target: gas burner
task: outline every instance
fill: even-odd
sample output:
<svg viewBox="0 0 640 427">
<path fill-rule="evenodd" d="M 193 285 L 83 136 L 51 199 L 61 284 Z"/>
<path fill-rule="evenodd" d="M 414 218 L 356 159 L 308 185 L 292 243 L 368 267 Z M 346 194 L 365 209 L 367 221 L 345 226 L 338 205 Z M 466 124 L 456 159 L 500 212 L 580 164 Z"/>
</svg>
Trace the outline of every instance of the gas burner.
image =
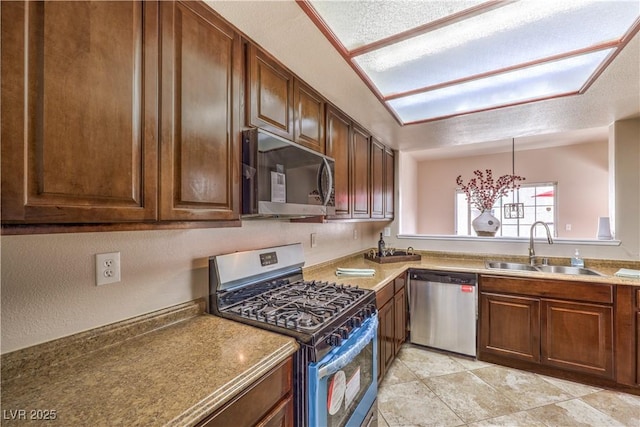
<svg viewBox="0 0 640 427">
<path fill-rule="evenodd" d="M 243 317 L 283 327 L 304 330 L 314 330 L 331 320 L 346 308 L 356 303 L 367 291 L 354 287 L 339 285 L 334 283 L 311 281 L 298 281 L 292 283 L 288 281 L 271 281 L 253 287 L 251 295 L 247 293 L 240 294 L 235 291 L 230 292 L 222 297 L 224 302 L 234 302 L 227 309 Z"/>
</svg>

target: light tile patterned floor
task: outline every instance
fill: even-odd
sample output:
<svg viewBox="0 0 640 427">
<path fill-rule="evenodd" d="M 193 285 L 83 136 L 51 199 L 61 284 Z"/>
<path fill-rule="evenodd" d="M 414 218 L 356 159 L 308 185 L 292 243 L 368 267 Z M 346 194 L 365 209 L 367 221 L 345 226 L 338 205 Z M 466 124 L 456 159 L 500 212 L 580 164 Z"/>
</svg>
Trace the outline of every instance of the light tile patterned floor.
<svg viewBox="0 0 640 427">
<path fill-rule="evenodd" d="M 379 427 L 440 426 L 466 426 L 475 427 L 498 426 L 539 426 L 543 427 L 570 426 L 613 426 L 640 427 L 640 396 L 611 391 L 477 361 L 454 355 L 429 350 L 419 346 L 405 344 L 381 384 L 378 393 Z"/>
</svg>

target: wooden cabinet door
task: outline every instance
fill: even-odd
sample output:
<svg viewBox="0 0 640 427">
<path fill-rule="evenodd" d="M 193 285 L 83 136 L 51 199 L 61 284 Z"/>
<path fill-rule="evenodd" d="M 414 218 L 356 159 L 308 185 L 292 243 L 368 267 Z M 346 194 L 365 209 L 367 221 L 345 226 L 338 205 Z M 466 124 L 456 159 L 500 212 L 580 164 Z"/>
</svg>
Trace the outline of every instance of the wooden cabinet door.
<svg viewBox="0 0 640 427">
<path fill-rule="evenodd" d="M 394 347 L 394 336 L 395 332 L 394 321 L 394 303 L 391 301 L 379 309 L 379 347 L 378 352 L 379 362 L 378 366 L 379 376 L 379 380 L 381 380 L 393 361 L 395 356 Z"/>
<path fill-rule="evenodd" d="M 352 147 L 351 154 L 352 203 L 352 218 L 370 218 L 370 179 L 369 175 L 370 161 L 370 136 L 362 129 L 354 125 L 351 140 Z"/>
<path fill-rule="evenodd" d="M 636 384 L 640 384 L 640 312 L 637 312 L 635 318 L 636 316 L 636 323 L 635 327 L 636 337 L 636 348 L 635 352 L 636 368 Z"/>
<path fill-rule="evenodd" d="M 294 141 L 311 149 L 325 154 L 325 103 L 322 97 L 307 85 L 295 78 L 294 85 Z"/>
<path fill-rule="evenodd" d="M 259 127 L 267 130 L 289 139 L 293 140 L 293 75 L 276 61 L 251 43 L 248 48 L 249 64 L 248 104 L 250 111 L 248 115 L 251 126 Z"/>
<path fill-rule="evenodd" d="M 79 1 L 75 2 L 3 2 L 1 10 L 2 44 L 1 136 L 2 142 L 2 221 L 8 223 L 88 223 L 155 220 L 157 216 L 157 95 L 158 27 L 156 2 L 107 2 Z"/>
<path fill-rule="evenodd" d="M 371 218 L 384 218 L 384 206 L 385 196 L 384 192 L 385 171 L 385 160 L 384 156 L 385 148 L 381 143 L 372 138 L 371 143 L 371 160 L 370 169 L 371 191 Z"/>
<path fill-rule="evenodd" d="M 407 308 L 405 287 L 403 287 L 394 295 L 394 323 L 395 327 L 394 338 L 395 341 L 394 346 L 394 355 L 397 355 L 406 338 L 406 324 Z"/>
<path fill-rule="evenodd" d="M 480 339 L 480 346 L 479 351 L 480 355 L 490 354 L 539 363 L 540 359 L 540 303 L 539 299 L 484 293 L 480 293 L 480 321 L 479 325 Z"/>
<path fill-rule="evenodd" d="M 351 121 L 343 114 L 334 108 L 328 105 L 326 116 L 326 154 L 335 159 L 334 174 L 335 202 L 335 214 L 332 218 L 351 218 L 350 161 L 350 147 Z"/>
<path fill-rule="evenodd" d="M 242 55 L 239 35 L 229 26 L 217 17 L 202 3 L 161 2 L 162 30 L 162 96 L 160 218 L 164 220 L 229 220 L 239 218 L 239 146 L 240 142 L 239 105 L 242 65 Z"/>
<path fill-rule="evenodd" d="M 587 373 L 609 378 L 613 377 L 613 312 L 612 307 L 600 305 L 568 302 L 551 300 L 542 300 L 543 314 L 541 328 L 541 339 L 542 363 L 569 370 Z"/>
<path fill-rule="evenodd" d="M 395 167 L 394 154 L 392 150 L 386 148 L 384 152 L 384 192 L 384 217 L 388 219 L 393 219 L 394 215 L 395 174 Z"/>
</svg>

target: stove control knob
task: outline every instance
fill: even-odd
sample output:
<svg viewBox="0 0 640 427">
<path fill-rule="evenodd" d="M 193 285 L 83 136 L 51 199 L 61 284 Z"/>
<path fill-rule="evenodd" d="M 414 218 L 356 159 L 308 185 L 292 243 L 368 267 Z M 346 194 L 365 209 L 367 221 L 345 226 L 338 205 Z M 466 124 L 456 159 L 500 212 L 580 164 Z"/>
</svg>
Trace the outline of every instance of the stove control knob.
<svg viewBox="0 0 640 427">
<path fill-rule="evenodd" d="M 335 333 L 333 333 L 327 337 L 327 342 L 330 346 L 334 346 L 335 347 L 340 346 L 342 342 L 342 338 L 340 334 L 333 332 Z"/>
<path fill-rule="evenodd" d="M 362 324 L 362 318 L 357 316 L 354 316 L 352 319 L 353 327 L 356 328 L 361 326 Z"/>
<path fill-rule="evenodd" d="M 348 327 L 344 326 L 339 328 L 339 332 L 342 339 L 347 339 L 349 336 L 349 331 Z"/>
</svg>

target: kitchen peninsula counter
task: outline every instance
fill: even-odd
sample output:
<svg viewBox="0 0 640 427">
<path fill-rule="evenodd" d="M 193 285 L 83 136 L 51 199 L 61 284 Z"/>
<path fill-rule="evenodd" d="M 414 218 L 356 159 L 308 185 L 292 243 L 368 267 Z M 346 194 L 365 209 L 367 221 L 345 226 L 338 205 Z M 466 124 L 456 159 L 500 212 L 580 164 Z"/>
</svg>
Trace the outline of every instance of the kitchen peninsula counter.
<svg viewBox="0 0 640 427">
<path fill-rule="evenodd" d="M 207 415 L 214 412 L 292 355 L 298 347 L 294 339 L 205 313 L 205 301 L 201 299 L 118 323 L 2 355 L 2 425 L 65 425 L 194 426 Z"/>
<path fill-rule="evenodd" d="M 472 273 L 560 280 L 640 286 L 640 280 L 613 276 L 619 268 L 629 268 L 640 269 L 640 262 L 630 261 L 604 260 L 588 259 L 585 266 L 600 272 L 604 276 L 578 275 L 525 271 L 514 271 L 486 268 L 485 260 L 495 260 L 509 262 L 528 263 L 527 257 L 506 255 L 486 255 L 458 254 L 442 252 L 415 252 L 421 255 L 421 261 L 402 262 L 382 264 L 364 258 L 366 250 L 356 254 L 305 268 L 304 277 L 308 280 L 320 280 L 352 285 L 367 289 L 380 290 L 388 283 L 409 269 L 416 268 L 446 271 L 467 272 Z M 374 269 L 376 274 L 372 277 L 344 276 L 335 276 L 336 268 Z M 549 264 L 556 265 L 569 265 L 569 258 L 549 258 Z"/>
</svg>

